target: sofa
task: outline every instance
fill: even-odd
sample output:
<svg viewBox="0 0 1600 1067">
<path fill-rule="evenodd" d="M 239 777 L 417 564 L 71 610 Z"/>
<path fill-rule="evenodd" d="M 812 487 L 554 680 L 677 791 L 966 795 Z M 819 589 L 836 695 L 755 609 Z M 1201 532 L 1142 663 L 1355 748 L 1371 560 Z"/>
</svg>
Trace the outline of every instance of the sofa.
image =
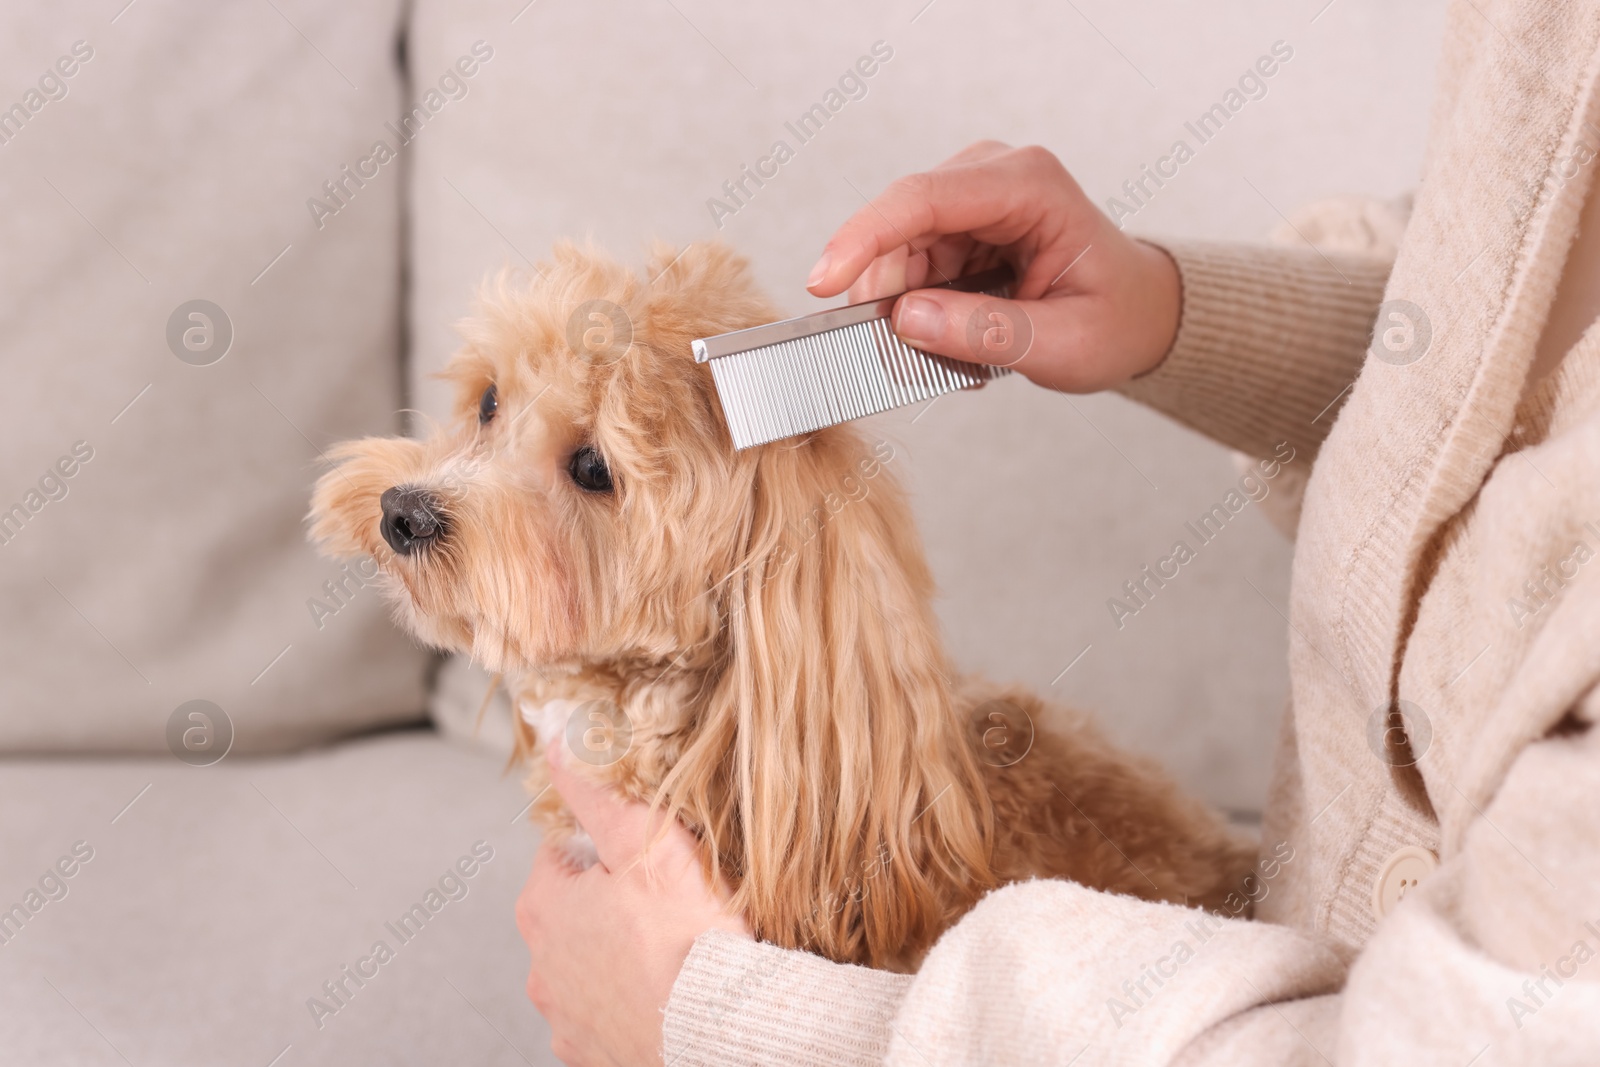
<svg viewBox="0 0 1600 1067">
<path fill-rule="evenodd" d="M 1135 231 L 1239 239 L 1265 235 L 1294 205 L 1348 189 L 1393 197 L 1414 181 L 1442 0 L 1393 9 L 1374 0 L 1346 0 L 1323 12 L 1252 0 L 1221 9 L 1022 0 L 998 13 L 942 0 L 887 4 L 557 3 L 550 0 L 273 0 L 251 4 L 112 0 L 64 7 L 17 4 L 0 16 L 0 244 L 7 297 L 0 305 L 0 822 L 0 1063 L 71 1065 L 549 1063 L 548 1029 L 522 994 L 527 961 L 511 912 L 538 841 L 509 751 L 510 712 L 473 665 L 421 648 L 395 627 L 364 563 L 323 560 L 304 538 L 309 488 L 338 440 L 423 430 L 446 412 L 438 372 L 480 280 L 503 266 L 528 267 L 560 236 L 587 238 L 638 264 L 648 240 L 724 240 L 748 256 L 763 286 L 794 314 L 818 308 L 800 284 L 829 230 L 900 173 L 929 166 L 981 136 L 1052 147 L 1098 200 L 1111 200 L 1274 41 L 1295 52 L 1264 91 L 1126 222 Z M 1117 738 L 1166 762 L 1185 784 L 1247 821 L 1260 808 L 1287 685 L 1283 662 L 1289 542 L 1253 507 L 1135 617 L 1119 617 L 1107 602 L 1238 478 L 1223 450 L 1117 396 L 1061 397 L 1013 380 L 872 419 L 868 431 L 892 442 L 941 588 L 940 614 L 958 663 L 1097 711 Z"/>
</svg>

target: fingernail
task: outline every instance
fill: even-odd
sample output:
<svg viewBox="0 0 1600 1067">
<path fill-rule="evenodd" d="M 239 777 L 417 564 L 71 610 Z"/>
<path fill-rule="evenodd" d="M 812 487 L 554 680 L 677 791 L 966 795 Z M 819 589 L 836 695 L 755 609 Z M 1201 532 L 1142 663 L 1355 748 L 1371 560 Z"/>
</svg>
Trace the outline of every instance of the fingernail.
<svg viewBox="0 0 1600 1067">
<path fill-rule="evenodd" d="M 945 325 L 945 318 L 939 303 L 926 297 L 911 295 L 902 298 L 897 305 L 895 323 L 895 332 L 905 340 L 926 343 L 932 343 L 938 341 Z"/>
<path fill-rule="evenodd" d="M 806 287 L 811 288 L 820 283 L 827 275 L 831 262 L 831 255 L 825 252 L 813 267 L 806 281 Z"/>
</svg>

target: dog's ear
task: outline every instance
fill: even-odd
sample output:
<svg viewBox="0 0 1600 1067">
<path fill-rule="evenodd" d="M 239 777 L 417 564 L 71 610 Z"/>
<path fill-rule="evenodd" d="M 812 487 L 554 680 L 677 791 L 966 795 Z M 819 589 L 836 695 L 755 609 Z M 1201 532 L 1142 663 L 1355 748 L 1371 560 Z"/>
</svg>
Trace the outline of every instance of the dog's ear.
<svg viewBox="0 0 1600 1067">
<path fill-rule="evenodd" d="M 661 242 L 653 243 L 648 257 L 643 297 L 644 311 L 653 343 L 665 349 L 688 354 L 691 340 L 773 321 L 783 316 L 758 289 L 748 260 L 720 241 L 695 242 L 680 250 Z"/>
<path fill-rule="evenodd" d="M 895 451 L 886 441 L 868 447 L 854 431 L 843 427 L 754 450 L 752 488 L 740 535 L 743 553 L 739 568 L 724 586 L 726 663 L 708 713 L 700 756 L 721 750 L 720 766 L 680 767 L 687 777 L 723 782 L 720 803 L 689 803 L 714 822 L 701 830 L 716 842 L 722 867 L 736 876 L 736 902 L 764 939 L 834 957 L 890 966 L 919 956 L 943 928 L 996 882 L 991 872 L 992 816 L 973 752 L 954 709 L 954 693 L 931 609 L 932 584 L 906 503 L 889 470 Z M 711 813 L 732 809 L 725 823 Z"/>
</svg>

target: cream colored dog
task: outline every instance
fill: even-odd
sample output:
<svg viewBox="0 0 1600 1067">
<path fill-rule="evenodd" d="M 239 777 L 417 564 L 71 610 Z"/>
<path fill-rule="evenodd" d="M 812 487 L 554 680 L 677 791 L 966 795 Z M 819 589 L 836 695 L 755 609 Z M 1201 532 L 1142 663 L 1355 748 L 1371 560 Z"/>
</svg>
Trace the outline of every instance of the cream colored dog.
<svg viewBox="0 0 1600 1067">
<path fill-rule="evenodd" d="M 426 440 L 368 439 L 344 445 L 314 491 L 312 535 L 332 554 L 376 559 L 404 624 L 426 643 L 461 652 L 503 676 L 522 717 L 519 746 L 536 791 L 545 784 L 538 747 L 565 733 L 573 754 L 607 784 L 680 818 L 701 841 L 708 872 L 719 872 L 758 937 L 839 960 L 899 969 L 914 967 L 936 938 L 991 888 L 1020 878 L 1058 877 L 1137 896 L 1219 907 L 1252 867 L 1253 853 L 1200 804 L 1182 796 L 1155 766 L 1114 750 L 1087 721 L 1022 691 L 954 677 L 930 605 L 932 582 L 906 502 L 886 464 L 893 451 L 846 426 L 734 453 L 708 370 L 691 359 L 690 340 L 780 318 L 753 285 L 745 262 L 719 244 L 655 250 L 647 282 L 602 256 L 562 244 L 534 281 L 504 273 L 489 285 L 446 376 L 457 388 L 455 426 Z M 542 793 L 534 817 L 553 835 L 576 829 L 554 792 Z"/>
</svg>

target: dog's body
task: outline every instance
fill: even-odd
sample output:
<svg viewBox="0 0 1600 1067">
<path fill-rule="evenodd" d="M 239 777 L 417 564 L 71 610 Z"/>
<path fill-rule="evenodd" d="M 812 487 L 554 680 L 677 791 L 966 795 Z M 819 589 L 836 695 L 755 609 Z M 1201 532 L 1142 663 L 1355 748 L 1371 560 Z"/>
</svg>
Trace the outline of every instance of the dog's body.
<svg viewBox="0 0 1600 1067">
<path fill-rule="evenodd" d="M 603 258 L 563 245 L 541 279 L 520 290 L 504 275 L 465 330 L 466 346 L 446 374 L 458 384 L 458 427 L 424 442 L 373 438 L 346 446 L 315 492 L 313 533 L 332 553 L 373 555 L 393 584 L 403 622 L 430 644 L 467 652 L 507 679 L 535 792 L 545 786 L 538 750 L 564 732 L 569 761 L 592 766 L 600 780 L 682 819 L 701 840 L 707 865 L 733 889 L 732 903 L 761 938 L 842 961 L 911 969 L 938 936 L 992 887 L 1028 877 L 1058 877 L 1142 897 L 1216 906 L 1239 887 L 1255 856 L 1209 810 L 1180 794 L 1154 765 L 1115 751 L 1091 725 L 1019 691 L 953 677 L 931 610 L 932 583 L 903 497 L 886 467 L 894 451 L 842 426 L 735 454 L 707 370 L 691 361 L 690 340 L 779 318 L 753 288 L 743 261 L 716 245 L 655 254 L 648 283 Z M 556 794 L 541 791 L 533 815 L 551 833 L 575 829 Z"/>
</svg>

